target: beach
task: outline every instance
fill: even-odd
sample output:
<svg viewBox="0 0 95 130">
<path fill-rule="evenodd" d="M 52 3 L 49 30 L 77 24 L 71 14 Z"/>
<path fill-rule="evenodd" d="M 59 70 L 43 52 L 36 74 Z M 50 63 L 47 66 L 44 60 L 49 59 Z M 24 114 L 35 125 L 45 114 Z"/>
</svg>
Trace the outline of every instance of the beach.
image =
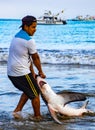
<svg viewBox="0 0 95 130">
<path fill-rule="evenodd" d="M 68 25 L 52 26 L 48 26 L 42 25 L 37 27 L 37 32 L 33 38 L 36 40 L 37 46 L 38 51 L 40 56 L 43 69 L 47 77 L 46 80 L 55 92 L 62 91 L 60 90 L 69 91 L 80 92 L 86 95 L 87 99 L 89 102 L 86 108 L 95 111 L 95 22 L 90 22 L 68 21 Z M 63 116 L 60 120 L 63 122 L 63 126 L 58 124 L 52 119 L 46 105 L 41 98 L 41 112 L 44 118 L 41 122 L 36 122 L 29 120 L 29 116 L 34 114 L 29 100 L 24 107 L 22 113 L 24 118 L 21 120 L 14 120 L 12 113 L 18 102 L 21 94 L 21 92 L 14 87 L 10 81 L 7 76 L 7 61 L 9 46 L 12 38 L 15 33 L 19 30 L 20 20 L 8 20 L 6 21 L 0 20 L 0 28 L 1 26 L 0 35 L 0 130 L 56 130 L 91 130 L 95 130 L 95 114 L 88 114 L 81 117 L 67 117 Z M 82 107 L 85 101 L 70 103 L 71 106 L 78 108 Z M 5 24 L 8 26 L 7 31 L 5 28 Z"/>
<path fill-rule="evenodd" d="M 14 87 L 11 83 L 7 77 L 6 72 L 6 64 L 4 67 L 4 64 L 2 68 L 2 66 L 0 66 L 0 70 L 2 70 L 0 73 L 0 84 L 2 85 L 0 89 L 0 126 L 1 130 L 47 130 L 51 130 L 55 129 L 58 130 L 60 127 L 60 130 L 90 130 L 88 129 L 94 130 L 95 128 L 95 118 L 94 114 L 92 115 L 86 115 L 82 117 L 66 117 L 64 116 L 61 120 L 63 123 L 63 125 L 60 125 L 55 122 L 50 116 L 47 108 L 42 99 L 41 100 L 41 112 L 44 118 L 44 120 L 40 122 L 34 122 L 30 120 L 29 119 L 29 115 L 32 115 L 33 113 L 30 101 L 29 100 L 22 111 L 24 119 L 20 120 L 15 120 L 12 115 L 12 112 L 16 105 L 19 99 L 21 93 L 16 89 Z M 47 75 L 47 81 L 55 92 L 57 92 L 61 90 L 72 91 L 84 93 L 87 97 L 87 100 L 89 100 L 89 102 L 87 106 L 88 109 L 95 111 L 95 94 L 94 90 L 95 82 L 94 78 L 95 72 L 95 67 L 91 67 L 87 66 L 86 67 L 80 66 L 63 66 L 55 65 L 57 66 L 49 65 L 43 65 L 43 68 Z M 82 106 L 85 102 L 86 101 L 82 101 L 82 102 L 71 103 L 70 105 L 75 107 L 78 108 Z"/>
</svg>

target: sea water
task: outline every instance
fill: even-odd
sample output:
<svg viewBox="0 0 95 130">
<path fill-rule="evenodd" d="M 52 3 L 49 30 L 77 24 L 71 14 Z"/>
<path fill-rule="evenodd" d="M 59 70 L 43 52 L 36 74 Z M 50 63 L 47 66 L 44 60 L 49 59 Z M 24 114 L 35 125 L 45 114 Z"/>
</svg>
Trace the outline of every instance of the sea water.
<svg viewBox="0 0 95 130">
<path fill-rule="evenodd" d="M 84 93 L 89 101 L 87 108 L 95 111 L 95 21 L 72 21 L 68 20 L 66 25 L 38 25 L 34 36 L 32 37 L 35 39 L 38 52 L 40 56 L 43 69 L 47 77 L 46 79 L 49 84 L 55 92 L 62 91 L 60 90 L 68 91 L 72 91 Z M 29 120 L 28 117 L 30 114 L 34 114 L 29 100 L 24 107 L 22 112 L 24 116 L 24 120 L 14 120 L 12 113 L 18 102 L 21 94 L 21 92 L 14 87 L 10 81 L 7 76 L 7 61 L 10 43 L 14 35 L 20 30 L 19 26 L 22 24 L 20 20 L 1 19 L 0 22 L 0 130 L 51 130 L 55 129 L 66 130 L 95 130 L 95 115 L 88 115 L 81 117 L 76 118 L 76 117 L 71 118 L 65 117 L 62 119 L 63 125 L 59 125 L 54 122 L 50 116 L 47 108 L 42 99 L 41 100 L 41 111 L 45 121 L 39 122 L 34 122 Z M 75 107 L 81 107 L 85 101 L 83 102 L 78 102 L 69 104 Z"/>
</svg>

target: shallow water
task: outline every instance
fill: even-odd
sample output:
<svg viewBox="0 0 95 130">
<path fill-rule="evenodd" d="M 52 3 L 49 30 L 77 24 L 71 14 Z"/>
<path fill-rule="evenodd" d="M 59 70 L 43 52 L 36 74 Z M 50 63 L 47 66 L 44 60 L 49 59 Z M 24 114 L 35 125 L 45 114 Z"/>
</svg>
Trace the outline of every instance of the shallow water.
<svg viewBox="0 0 95 130">
<path fill-rule="evenodd" d="M 95 114 L 87 115 L 82 116 L 84 117 L 66 117 L 64 116 L 61 120 L 63 123 L 63 125 L 60 125 L 56 123 L 55 122 L 50 116 L 47 108 L 41 98 L 41 111 L 44 118 L 44 120 L 40 122 L 38 122 L 30 121 L 29 118 L 30 114 L 33 114 L 33 111 L 31 107 L 30 101 L 28 101 L 24 108 L 22 113 L 24 117 L 24 119 L 22 120 L 15 120 L 12 115 L 12 112 L 16 106 L 17 103 L 21 94 L 22 93 L 13 87 L 13 86 L 7 77 L 6 72 L 6 64 L 1 64 L 0 67 L 0 113 L 0 130 L 46 130 L 64 130 L 94 130 L 95 128 Z M 91 66 L 69 65 L 53 65 L 43 64 L 43 69 L 47 76 L 47 81 L 55 92 L 57 92 L 61 90 L 72 91 L 80 92 L 84 93 L 87 97 L 87 100 L 89 100 L 89 102 L 87 106 L 87 108 L 92 110 L 95 111 L 95 77 L 95 66 Z M 84 103 L 86 101 L 82 101 L 82 102 L 71 103 L 70 105 L 76 107 L 81 107 Z"/>
<path fill-rule="evenodd" d="M 36 41 L 38 51 L 40 55 L 44 71 L 46 73 L 47 77 L 47 81 L 55 92 L 62 90 L 80 92 L 84 93 L 89 101 L 87 108 L 93 110 L 95 113 L 95 21 L 91 22 L 92 21 L 66 21 L 69 22 L 65 25 L 67 26 L 62 25 L 58 26 L 57 25 L 53 26 L 48 26 L 43 25 L 41 26 L 37 26 L 37 30 L 34 37 L 33 37 Z M 60 120 L 63 122 L 63 125 L 60 125 L 54 122 L 54 121 L 50 116 L 47 108 L 41 98 L 41 112 L 44 118 L 44 120 L 40 122 L 34 122 L 29 120 L 30 113 L 31 114 L 33 114 L 33 110 L 32 110 L 30 101 L 29 100 L 25 106 L 24 106 L 22 114 L 23 114 L 24 118 L 23 120 L 14 120 L 12 113 L 17 104 L 21 94 L 21 92 L 16 89 L 11 83 L 8 78 L 6 74 L 6 66 L 8 55 L 9 46 L 12 38 L 19 29 L 20 24 L 21 26 L 21 21 L 19 20 L 5 20 L 1 19 L 0 22 L 0 130 L 56 130 L 93 130 L 95 129 L 95 114 L 85 115 L 82 117 L 73 117 L 67 118 L 69 117 L 64 117 Z M 80 107 L 84 104 L 83 100 L 82 102 L 71 103 L 70 105 L 76 107 Z M 6 26 L 7 24 L 7 29 L 5 28 Z"/>
</svg>

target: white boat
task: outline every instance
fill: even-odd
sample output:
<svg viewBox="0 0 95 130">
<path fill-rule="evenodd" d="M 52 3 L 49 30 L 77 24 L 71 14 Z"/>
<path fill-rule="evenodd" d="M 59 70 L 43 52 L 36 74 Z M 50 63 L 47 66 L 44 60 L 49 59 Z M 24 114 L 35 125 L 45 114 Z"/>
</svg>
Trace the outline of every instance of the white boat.
<svg viewBox="0 0 95 130">
<path fill-rule="evenodd" d="M 87 16 L 78 15 L 80 16 L 77 16 L 73 19 L 71 20 L 76 21 L 94 21 L 95 20 L 95 16 L 85 15 Z"/>
<path fill-rule="evenodd" d="M 44 16 L 39 17 L 37 20 L 37 24 L 40 25 L 58 25 L 67 24 L 66 20 L 62 20 L 61 18 L 58 18 L 58 15 L 61 13 L 59 13 L 55 15 L 52 14 L 51 11 L 47 11 L 42 15 Z M 63 13 L 63 10 L 60 12 Z"/>
</svg>

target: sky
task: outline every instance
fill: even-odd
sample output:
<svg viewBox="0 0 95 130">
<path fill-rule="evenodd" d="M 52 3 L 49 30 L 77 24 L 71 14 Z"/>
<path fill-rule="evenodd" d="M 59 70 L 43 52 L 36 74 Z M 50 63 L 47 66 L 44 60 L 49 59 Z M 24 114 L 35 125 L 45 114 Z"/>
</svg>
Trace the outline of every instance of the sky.
<svg viewBox="0 0 95 130">
<path fill-rule="evenodd" d="M 82 16 L 88 15 L 95 16 L 95 0 L 0 0 L 0 18 L 16 18 L 18 19 L 23 17 L 27 15 L 34 15 L 36 17 L 42 16 L 45 11 L 45 10 L 49 10 L 54 14 L 60 13 L 63 9 L 64 11 L 64 13 L 59 15 L 61 16 L 60 17 L 64 18 L 65 19 L 74 18 L 79 15 L 84 15 Z"/>
</svg>

